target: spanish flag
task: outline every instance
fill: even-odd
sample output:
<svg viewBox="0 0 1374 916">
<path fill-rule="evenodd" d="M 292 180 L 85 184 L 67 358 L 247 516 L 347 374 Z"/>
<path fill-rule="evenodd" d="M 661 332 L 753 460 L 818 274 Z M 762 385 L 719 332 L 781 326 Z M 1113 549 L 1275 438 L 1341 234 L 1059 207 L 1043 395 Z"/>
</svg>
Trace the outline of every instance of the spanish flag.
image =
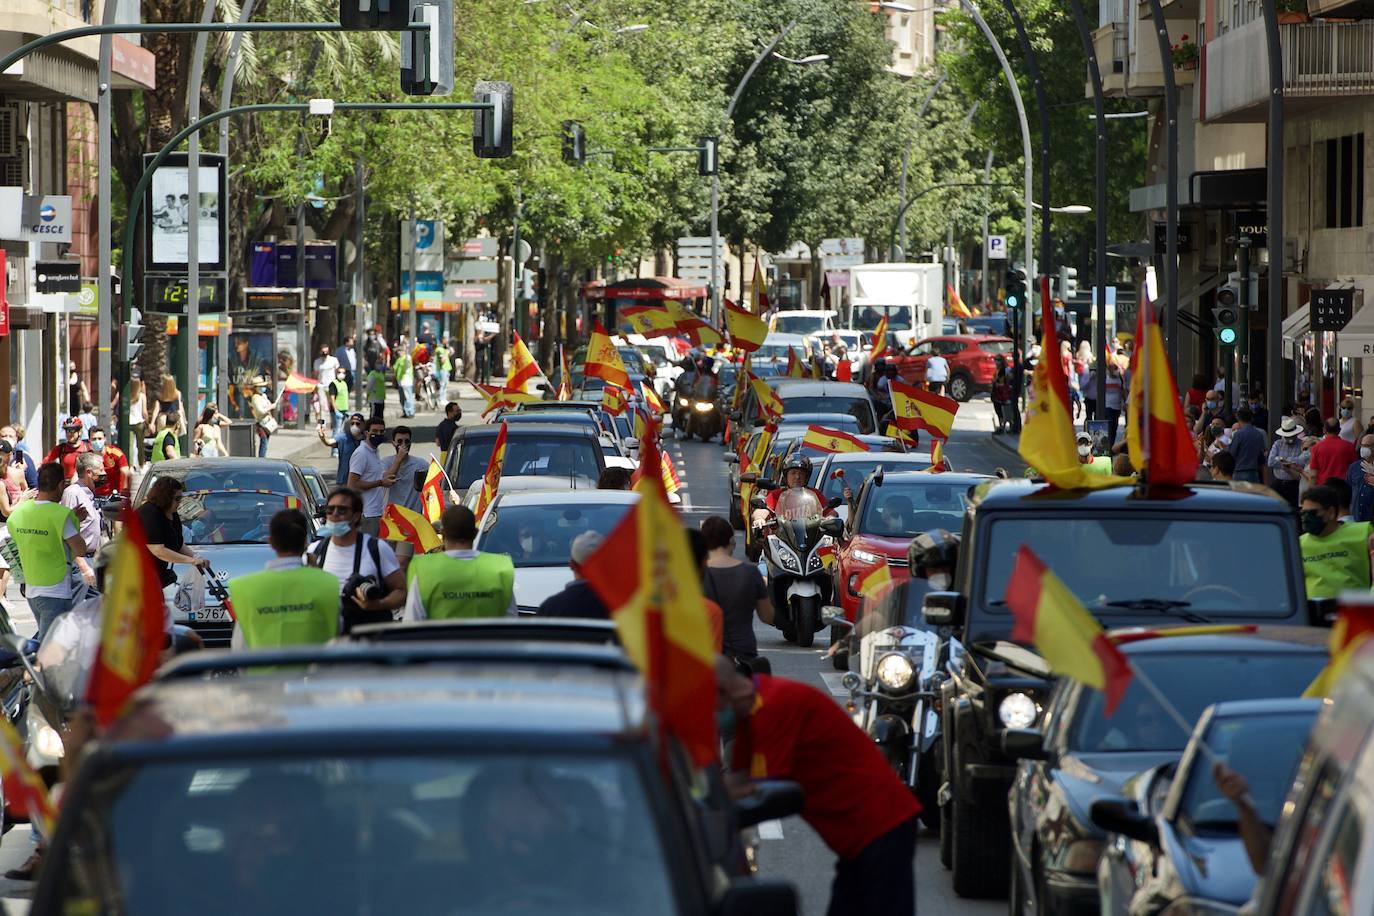
<svg viewBox="0 0 1374 916">
<path fill-rule="evenodd" d="M 1196 476 L 1198 455 L 1184 416 L 1173 373 L 1168 361 L 1160 328 L 1154 319 L 1152 307 L 1148 299 L 1139 307 L 1136 334 L 1136 347 L 1131 364 L 1131 380 L 1126 431 L 1128 450 L 1132 465 L 1140 471 L 1142 479 L 1151 484 L 1182 485 L 1191 482 Z"/>
<path fill-rule="evenodd" d="M 393 541 L 407 541 L 413 545 L 417 554 L 428 553 L 441 547 L 442 541 L 432 522 L 415 512 L 398 504 L 393 503 L 387 505 L 380 520 L 379 537 L 384 540 Z"/>
<path fill-rule="evenodd" d="M 886 427 L 884 434 L 886 437 L 899 440 L 909 445 L 919 445 L 918 435 L 913 431 L 904 430 L 898 427 L 894 423 L 889 422 Z"/>
<path fill-rule="evenodd" d="M 893 405 L 894 423 L 900 428 L 910 430 L 926 429 L 939 438 L 949 438 L 959 406 L 957 401 L 893 379 L 888 382 Z"/>
<path fill-rule="evenodd" d="M 727 299 L 723 301 L 724 307 L 726 329 L 729 333 L 732 346 L 748 353 L 756 351 L 762 344 L 768 333 L 766 322 L 761 318 L 738 306 Z"/>
<path fill-rule="evenodd" d="M 771 306 L 761 262 L 756 258 L 755 263 L 750 295 L 753 315 L 764 316 L 769 310 Z"/>
<path fill-rule="evenodd" d="M 647 407 L 656 413 L 661 417 L 667 410 L 651 385 L 646 382 L 641 382 L 641 393 Z"/>
<path fill-rule="evenodd" d="M 763 429 L 756 441 L 752 455 L 746 452 L 747 438 L 741 444 L 741 474 L 752 472 L 756 473 L 760 472 L 770 452 L 773 438 L 778 428 L 775 422 L 769 422 Z M 742 506 L 742 516 L 747 519 L 750 515 L 750 502 L 755 488 L 753 484 L 740 480 L 740 494 Z"/>
<path fill-rule="evenodd" d="M 808 426 L 802 442 L 803 446 L 827 453 L 869 452 L 869 446 L 854 436 L 842 431 L 813 424 Z"/>
<path fill-rule="evenodd" d="M 493 449 L 483 479 L 483 483 L 474 514 L 479 523 L 488 507 L 496 495 L 502 473 L 506 449 L 507 435 L 507 425 L 503 422 L 496 438 Z"/>
<path fill-rule="evenodd" d="M 882 593 L 886 588 L 890 586 L 893 580 L 886 560 L 882 560 L 859 581 L 859 594 L 866 599 L 870 599 Z"/>
<path fill-rule="evenodd" d="M 656 436 L 647 433 L 640 448 L 642 473 L 635 487 L 640 496 L 638 503 L 608 535 L 603 546 L 581 565 L 581 574 L 610 610 L 623 648 L 643 675 L 648 704 L 657 723 L 669 734 L 676 736 L 694 763 L 703 767 L 718 762 L 719 750 L 716 727 L 715 646 L 696 567 L 683 524 L 667 501 L 662 472 L 653 472 L 654 465 L 662 466 Z"/>
<path fill-rule="evenodd" d="M 782 402 L 768 384 L 758 377 L 750 375 L 750 384 L 759 403 L 760 409 L 765 417 L 776 419 L 783 415 L 784 407 Z"/>
<path fill-rule="evenodd" d="M 1070 590 L 1026 545 L 1019 548 L 1005 595 L 1005 602 L 1014 617 L 1012 640 L 1033 645 L 1052 671 L 1102 691 L 1106 699 L 1106 715 L 1111 716 L 1133 677 L 1129 662 Z"/>
<path fill-rule="evenodd" d="M 665 452 L 660 452 L 661 459 L 660 463 L 662 482 L 665 492 L 670 495 L 679 491 L 682 487 L 681 482 L 669 454 Z"/>
<path fill-rule="evenodd" d="M 120 515 L 123 527 L 118 539 L 112 564 L 107 571 L 99 651 L 87 685 L 86 698 L 93 708 L 98 723 L 106 727 L 121 713 L 133 693 L 150 680 L 159 663 L 165 640 L 165 607 L 161 583 L 148 548 L 144 528 L 137 512 L 126 509 Z"/>
<path fill-rule="evenodd" d="M 511 368 L 504 388 L 516 392 L 525 392 L 527 383 L 542 374 L 540 368 L 518 333 L 515 333 L 511 356 Z"/>
<path fill-rule="evenodd" d="M 602 406 L 608 413 L 618 416 L 626 411 L 628 404 L 626 391 L 616 386 L 607 384 L 602 391 Z"/>
<path fill-rule="evenodd" d="M 932 442 L 931 451 L 931 470 L 937 472 L 948 470 L 944 463 L 944 458 L 943 451 L 945 440 L 940 438 L 934 438 Z"/>
<path fill-rule="evenodd" d="M 614 385 L 624 389 L 629 389 L 629 378 L 621 357 L 605 329 L 600 323 L 595 322 L 590 340 L 584 365 L 584 376 L 602 378 L 609 385 Z"/>
<path fill-rule="evenodd" d="M 0 782 L 3 786 L 4 804 L 14 814 L 26 817 L 44 838 L 51 838 L 56 813 L 44 781 L 28 762 L 23 741 L 7 718 L 0 715 Z M 107 612 L 105 617 L 107 629 L 110 616 Z"/>
<path fill-rule="evenodd" d="M 1367 594 L 1350 594 L 1341 598 L 1337 619 L 1329 635 L 1330 660 L 1302 695 L 1306 697 L 1325 697 L 1331 695 L 1336 684 L 1361 646 L 1366 643 L 1374 632 L 1374 604 Z"/>
<path fill-rule="evenodd" d="M 1072 416 L 1069 405 L 1067 381 L 1061 360 L 1053 357 L 1059 350 L 1053 315 L 1048 304 L 1048 277 L 1042 277 L 1042 325 L 1043 329 L 1042 352 L 1046 356 L 1038 361 L 1032 376 L 1034 395 L 1021 436 L 1019 450 L 1024 460 L 1051 484 L 1062 489 L 1096 489 L 1133 483 L 1132 478 L 1087 473 L 1078 458 Z"/>
<path fill-rule="evenodd" d="M 283 388 L 287 393 L 300 394 L 313 394 L 319 386 L 318 380 L 303 375 L 297 372 L 291 372 L 283 384 Z"/>
<path fill-rule="evenodd" d="M 673 300 L 664 300 L 664 307 L 669 316 L 671 316 L 678 331 L 687 336 L 698 346 L 708 346 L 720 344 L 723 340 L 723 336 L 719 330 L 679 301 Z"/>
<path fill-rule="evenodd" d="M 962 300 L 957 289 L 952 285 L 947 284 L 948 299 L 951 313 L 958 317 L 972 317 L 972 313 Z"/>
<path fill-rule="evenodd" d="M 884 313 L 873 333 L 872 349 L 869 356 L 870 364 L 888 355 L 888 316 Z"/>
<path fill-rule="evenodd" d="M 496 410 L 501 408 L 512 407 L 521 403 L 537 403 L 542 401 L 542 396 L 507 387 L 502 387 L 489 396 L 486 392 L 482 392 L 488 403 L 480 416 L 485 417 Z"/>
<path fill-rule="evenodd" d="M 425 519 L 432 523 L 439 522 L 444 509 L 444 494 L 447 478 L 441 466 L 435 458 L 431 457 L 430 462 L 420 494 Z"/>
<path fill-rule="evenodd" d="M 571 382 L 571 369 L 564 346 L 559 343 L 560 371 L 560 382 L 557 391 L 557 400 L 564 401 L 570 400 L 572 395 Z"/>
<path fill-rule="evenodd" d="M 798 356 L 794 348 L 788 347 L 788 359 L 784 375 L 790 378 L 805 378 L 805 368 L 803 362 Z"/>
<path fill-rule="evenodd" d="M 676 321 L 663 306 L 633 306 L 620 309 L 618 313 L 620 320 L 629 326 L 631 330 L 647 337 L 664 336 L 674 333 L 677 329 Z"/>
<path fill-rule="evenodd" d="M 751 386 L 747 383 L 755 377 L 752 372 L 751 356 L 746 355 L 743 361 L 736 379 L 732 402 L 732 410 L 738 410 L 742 405 L 745 391 Z"/>
</svg>

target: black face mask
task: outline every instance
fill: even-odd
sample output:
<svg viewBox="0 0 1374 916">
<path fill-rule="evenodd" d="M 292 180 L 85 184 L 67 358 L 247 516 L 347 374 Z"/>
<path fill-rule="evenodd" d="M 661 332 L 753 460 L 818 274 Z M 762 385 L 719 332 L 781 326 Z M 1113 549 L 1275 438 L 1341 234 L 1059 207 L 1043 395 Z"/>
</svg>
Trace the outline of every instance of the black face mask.
<svg viewBox="0 0 1374 916">
<path fill-rule="evenodd" d="M 368 441 L 374 448 L 382 444 L 385 440 L 385 434 L 372 434 L 368 436 Z"/>
<path fill-rule="evenodd" d="M 108 479 L 107 475 L 102 474 L 94 478 L 94 487 L 98 488 L 102 488 L 107 484 Z"/>
</svg>

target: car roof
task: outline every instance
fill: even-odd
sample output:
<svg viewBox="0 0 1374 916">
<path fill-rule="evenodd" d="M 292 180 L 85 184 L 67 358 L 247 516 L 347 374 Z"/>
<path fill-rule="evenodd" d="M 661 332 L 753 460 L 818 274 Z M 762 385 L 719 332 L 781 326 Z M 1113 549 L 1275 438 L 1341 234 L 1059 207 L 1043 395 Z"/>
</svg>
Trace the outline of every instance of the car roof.
<svg viewBox="0 0 1374 916">
<path fill-rule="evenodd" d="M 1186 626 L 1149 628 L 1158 633 L 1156 637 L 1119 642 L 1118 646 L 1125 655 L 1212 654 L 1290 653 L 1307 649 L 1315 654 L 1328 654 L 1330 631 L 1325 628 L 1301 626 L 1244 626 L 1243 631 L 1228 633 L 1210 633 L 1188 632 L 1196 628 Z M 1110 630 L 1108 637 L 1144 632 L 1145 628 L 1131 627 Z"/>
<path fill-rule="evenodd" d="M 513 422 L 523 425 L 535 423 L 574 424 L 578 425 L 597 424 L 596 416 L 584 410 L 570 409 L 568 410 L 558 410 L 536 411 L 524 414 L 518 412 L 502 417 L 508 422 Z"/>
<path fill-rule="evenodd" d="M 876 460 L 886 463 L 911 464 L 921 464 L 928 467 L 931 463 L 930 452 L 926 451 L 890 452 L 839 452 L 831 454 L 828 458 L 828 463 L 833 465 L 855 463 L 863 463 Z M 871 438 L 886 439 L 887 437 L 875 436 L 867 437 L 860 435 L 859 439 Z M 908 473 L 888 471 L 888 475 Z M 979 480 L 986 479 L 981 475 L 977 475 Z"/>
<path fill-rule="evenodd" d="M 602 406 L 600 400 L 582 399 L 563 400 L 553 400 L 534 402 L 517 403 L 513 412 L 534 412 L 591 409 L 599 410 Z"/>
<path fill-rule="evenodd" d="M 837 317 L 837 313 L 833 310 L 817 309 L 792 309 L 790 310 L 780 310 L 774 311 L 770 317 L 794 316 L 805 315 L 812 315 Z"/>
<path fill-rule="evenodd" d="M 594 440 L 598 439 L 596 432 L 586 425 L 578 424 L 563 424 L 544 421 L 546 422 L 522 422 L 515 424 L 515 428 L 509 434 L 523 437 L 554 436 L 587 438 Z M 460 427 L 455 433 L 460 439 L 483 438 L 493 438 L 498 434 L 502 424 L 498 423 Z"/>
<path fill-rule="evenodd" d="M 884 471 L 883 488 L 891 484 L 914 484 L 922 486 L 975 486 L 985 480 L 989 479 L 987 475 L 958 472 L 948 472 L 932 473 L 925 471 Z"/>
<path fill-rule="evenodd" d="M 590 490 L 595 488 L 595 482 L 588 477 L 579 477 L 575 475 L 502 475 L 498 483 L 497 494 L 525 491 L 564 492 L 581 489 Z M 478 493 L 485 484 L 485 480 L 479 476 L 469 484 L 468 493 Z M 583 483 L 583 487 L 578 487 L 579 480 Z"/>
<path fill-rule="evenodd" d="M 794 427 L 805 428 L 805 426 L 814 424 L 823 425 L 825 421 L 843 421 L 850 424 L 857 422 L 857 418 L 850 414 L 837 412 L 802 412 L 788 416 L 785 412 L 780 419 L 779 426 L 780 430 L 787 427 Z"/>
<path fill-rule="evenodd" d="M 618 643 L 618 633 L 615 623 L 608 620 L 541 616 L 537 617 L 513 617 L 452 619 L 397 622 L 355 626 L 344 639 L 355 642 L 402 642 L 425 641 L 511 640 L 586 643 L 609 645 Z"/>
<path fill-rule="evenodd" d="M 863 386 L 852 382 L 822 381 L 784 377 L 777 385 L 777 395 L 785 401 L 787 397 L 804 396 L 837 396 L 850 395 L 856 398 L 868 399 L 868 392 Z"/>
<path fill-rule="evenodd" d="M 285 459 L 249 457 L 245 456 L 235 457 L 200 457 L 196 456 L 167 460 L 157 463 L 151 470 L 156 474 L 186 470 L 234 469 L 255 465 L 275 469 L 296 468 L 295 464 Z"/>
<path fill-rule="evenodd" d="M 1146 493 L 1128 485 L 1094 490 L 1062 490 L 1047 484 L 1023 479 L 989 480 L 974 494 L 971 504 L 976 509 L 1037 512 L 1056 508 L 1108 510 L 1126 508 L 1187 513 L 1243 512 L 1269 515 L 1279 518 L 1291 518 L 1292 510 L 1285 501 L 1259 492 L 1245 492 L 1227 487 L 1198 486 L 1178 487 L 1152 487 Z"/>
<path fill-rule="evenodd" d="M 1323 698 L 1280 697 L 1229 701 L 1213 704 L 1213 720 L 1302 712 L 1316 713 L 1324 704 Z"/>
<path fill-rule="evenodd" d="M 946 335 L 939 335 L 923 338 L 917 342 L 916 346 L 929 341 L 955 341 L 969 343 L 979 343 L 987 341 L 1011 341 L 1011 339 L 1003 335 L 981 334 L 950 334 Z"/>
<path fill-rule="evenodd" d="M 640 495 L 634 491 L 590 489 L 503 493 L 498 489 L 497 497 L 504 506 L 551 505 L 618 504 L 632 505 L 638 501 Z"/>
</svg>

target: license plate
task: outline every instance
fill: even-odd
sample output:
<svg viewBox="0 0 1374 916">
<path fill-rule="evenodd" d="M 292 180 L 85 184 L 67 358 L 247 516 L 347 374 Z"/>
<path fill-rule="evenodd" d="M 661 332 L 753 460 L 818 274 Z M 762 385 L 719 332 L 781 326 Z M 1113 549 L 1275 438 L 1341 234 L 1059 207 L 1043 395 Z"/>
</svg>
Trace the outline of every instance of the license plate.
<svg viewBox="0 0 1374 916">
<path fill-rule="evenodd" d="M 192 611 L 188 612 L 187 619 L 192 622 L 228 622 L 231 618 L 226 608 L 209 608 L 198 611 Z"/>
</svg>

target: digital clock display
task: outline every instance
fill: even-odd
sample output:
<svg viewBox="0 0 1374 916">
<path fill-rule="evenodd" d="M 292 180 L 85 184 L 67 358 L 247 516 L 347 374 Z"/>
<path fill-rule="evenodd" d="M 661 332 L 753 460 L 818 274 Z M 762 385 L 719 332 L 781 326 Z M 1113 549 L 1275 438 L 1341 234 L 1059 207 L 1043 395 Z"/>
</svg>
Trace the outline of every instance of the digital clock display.
<svg viewBox="0 0 1374 916">
<path fill-rule="evenodd" d="M 149 289 L 146 301 L 150 310 L 161 313 L 182 315 L 186 314 L 190 297 L 188 281 L 185 277 L 174 277 L 162 276 L 148 278 Z M 200 285 L 199 309 L 202 314 L 224 313 L 227 298 L 224 278 L 218 277 L 202 281 Z"/>
</svg>

